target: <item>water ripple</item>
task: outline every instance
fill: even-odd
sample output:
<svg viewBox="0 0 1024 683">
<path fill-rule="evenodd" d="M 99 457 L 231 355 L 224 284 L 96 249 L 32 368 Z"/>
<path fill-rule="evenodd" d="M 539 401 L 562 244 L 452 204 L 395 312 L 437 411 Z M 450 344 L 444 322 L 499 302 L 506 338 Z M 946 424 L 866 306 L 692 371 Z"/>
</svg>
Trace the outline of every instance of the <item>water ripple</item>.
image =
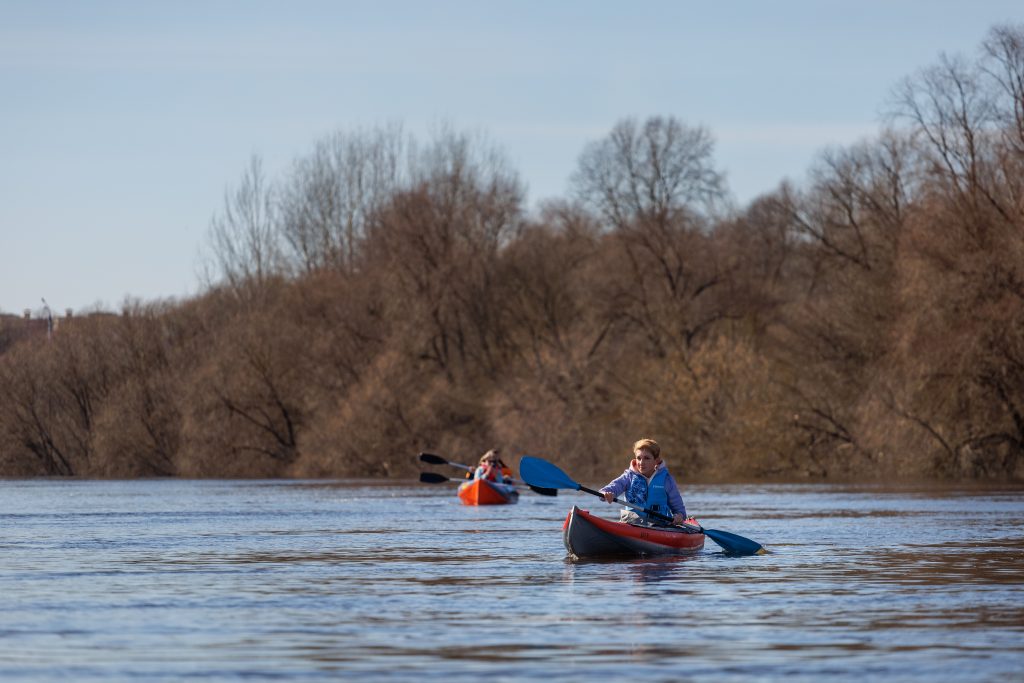
<svg viewBox="0 0 1024 683">
<path fill-rule="evenodd" d="M 748 558 L 728 557 L 713 545 L 691 557 L 571 561 L 561 544 L 561 523 L 572 502 L 612 515 L 614 508 L 569 494 L 550 500 L 524 494 L 518 506 L 463 508 L 446 488 L 335 482 L 7 482 L 0 508 L 5 537 L 0 542 L 0 679 L 23 681 L 338 680 L 573 680 L 622 674 L 647 681 L 777 679 L 859 681 L 867 679 L 969 681 L 1014 680 L 1024 661 L 1023 491 L 1000 487 L 724 486 L 687 489 L 687 504 L 709 526 L 750 536 L 770 547 L 770 555 Z"/>
</svg>

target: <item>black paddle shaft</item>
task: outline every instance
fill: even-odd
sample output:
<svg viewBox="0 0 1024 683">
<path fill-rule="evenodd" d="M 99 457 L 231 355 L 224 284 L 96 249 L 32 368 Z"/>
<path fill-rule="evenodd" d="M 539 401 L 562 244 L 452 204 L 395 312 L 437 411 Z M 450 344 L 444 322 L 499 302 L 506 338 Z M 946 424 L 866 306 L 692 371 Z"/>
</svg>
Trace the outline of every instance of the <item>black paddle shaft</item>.
<svg viewBox="0 0 1024 683">
<path fill-rule="evenodd" d="M 638 508 L 643 510 L 647 515 L 669 522 L 673 522 L 673 518 L 646 508 Z M 600 492 L 578 484 L 580 490 L 591 494 L 604 499 L 604 494 Z M 639 507 L 615 498 L 612 502 L 629 507 Z"/>
</svg>

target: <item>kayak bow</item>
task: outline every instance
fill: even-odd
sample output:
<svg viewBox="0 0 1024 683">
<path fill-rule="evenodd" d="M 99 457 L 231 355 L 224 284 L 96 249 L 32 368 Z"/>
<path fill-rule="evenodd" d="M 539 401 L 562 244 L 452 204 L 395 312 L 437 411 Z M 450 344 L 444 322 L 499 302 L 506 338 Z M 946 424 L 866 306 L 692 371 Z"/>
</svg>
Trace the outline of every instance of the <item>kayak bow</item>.
<svg viewBox="0 0 1024 683">
<path fill-rule="evenodd" d="M 466 505 L 489 505 L 510 504 L 518 502 L 519 494 L 514 486 L 492 482 L 485 479 L 472 479 L 460 485 L 458 491 L 459 498 Z"/>
<path fill-rule="evenodd" d="M 703 549 L 705 538 L 703 533 L 680 527 L 658 527 L 607 520 L 574 505 L 563 524 L 563 540 L 568 553 L 577 558 L 621 556 L 688 555 Z"/>
</svg>

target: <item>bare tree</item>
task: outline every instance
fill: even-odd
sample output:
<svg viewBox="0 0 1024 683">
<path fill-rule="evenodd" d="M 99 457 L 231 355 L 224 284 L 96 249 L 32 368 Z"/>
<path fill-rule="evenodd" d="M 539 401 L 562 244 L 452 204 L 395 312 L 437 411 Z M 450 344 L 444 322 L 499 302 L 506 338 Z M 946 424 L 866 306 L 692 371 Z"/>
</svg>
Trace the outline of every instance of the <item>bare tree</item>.
<svg viewBox="0 0 1024 683">
<path fill-rule="evenodd" d="M 281 273 L 281 253 L 276 226 L 275 192 L 265 178 L 260 157 L 253 156 L 237 188 L 225 192 L 223 212 L 212 219 L 208 236 L 214 261 L 215 276 L 222 278 L 232 289 L 238 291 L 251 286 L 262 286 L 269 279 Z"/>
<path fill-rule="evenodd" d="M 19 450 L 36 462 L 38 474 L 53 475 L 72 475 L 76 473 L 75 455 L 61 437 L 60 421 L 64 411 L 46 377 L 45 357 L 26 345 L 6 353 L 0 366 L 0 382 L 4 387 L 5 398 L 0 404 L 0 426 L 3 430 L 0 440 L 0 445 L 6 446 L 4 456 L 9 459 Z"/>
<path fill-rule="evenodd" d="M 472 367 L 492 374 L 504 341 L 500 295 L 499 256 L 501 248 L 520 230 L 523 192 L 517 175 L 509 170 L 500 152 L 483 140 L 445 130 L 416 156 L 410 175 L 414 189 L 397 194 L 375 218 L 367 249 L 367 267 L 384 273 L 394 311 L 401 311 L 403 334 L 407 343 L 452 380 L 457 369 Z"/>
<path fill-rule="evenodd" d="M 1008 146 L 1019 156 L 1024 153 L 1024 24 L 1016 25 L 1000 25 L 993 28 L 983 44 L 984 58 L 980 67 L 995 85 L 994 97 L 999 104 L 996 110 L 996 116 Z"/>
<path fill-rule="evenodd" d="M 1019 471 L 1024 463 L 1024 395 L 1022 391 L 1024 296 L 1024 159 L 1021 134 L 1024 117 L 1024 26 L 998 26 L 991 31 L 978 61 L 947 57 L 903 82 L 895 96 L 894 117 L 912 130 L 923 171 L 900 264 L 902 299 L 894 382 L 886 402 L 919 435 L 926 435 L 934 453 L 933 471 L 942 475 L 1001 476 Z"/>
<path fill-rule="evenodd" d="M 590 144 L 581 155 L 577 171 L 571 180 L 578 198 L 594 206 L 616 227 L 623 227 L 639 220 L 663 223 L 672 220 L 674 214 L 684 208 L 691 212 L 709 208 L 723 198 L 725 177 L 712 164 L 713 141 L 709 131 L 702 127 L 689 127 L 673 117 L 650 117 L 641 125 L 634 119 L 625 119 L 617 123 L 606 138 Z"/>
<path fill-rule="evenodd" d="M 288 185 L 281 196 L 281 230 L 289 259 L 300 273 L 309 273 L 321 269 L 332 269 L 347 272 L 352 269 L 360 242 L 365 236 L 370 216 L 397 191 L 403 181 L 403 158 L 407 144 L 400 126 L 392 125 L 367 132 L 337 133 L 317 143 L 312 154 L 295 162 Z"/>
<path fill-rule="evenodd" d="M 909 139 L 890 130 L 875 140 L 863 142 L 847 148 L 825 150 L 811 171 L 812 185 L 806 193 L 783 192 L 794 228 L 821 247 L 823 253 L 847 265 L 868 271 L 891 268 L 896 255 L 907 208 L 911 198 L 914 161 Z"/>
<path fill-rule="evenodd" d="M 97 410 L 95 445 L 96 474 L 107 476 L 174 475 L 181 429 L 180 386 L 189 364 L 176 362 L 183 350 L 171 341 L 179 324 L 175 309 L 169 304 L 126 301 L 120 316 L 108 324 L 111 355 L 117 359 L 116 380 L 109 394 Z"/>
</svg>

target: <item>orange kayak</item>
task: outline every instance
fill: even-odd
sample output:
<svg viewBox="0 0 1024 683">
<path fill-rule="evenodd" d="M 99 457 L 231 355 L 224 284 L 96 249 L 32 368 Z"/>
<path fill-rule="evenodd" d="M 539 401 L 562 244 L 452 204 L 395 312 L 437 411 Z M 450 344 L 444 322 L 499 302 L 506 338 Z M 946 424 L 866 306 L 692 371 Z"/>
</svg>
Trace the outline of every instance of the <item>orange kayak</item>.
<svg viewBox="0 0 1024 683">
<path fill-rule="evenodd" d="M 519 492 L 512 486 L 493 482 L 483 479 L 474 479 L 459 485 L 458 496 L 465 505 L 490 505 L 511 504 L 518 502 Z"/>
<path fill-rule="evenodd" d="M 703 549 L 705 534 L 694 531 L 689 531 L 679 527 L 655 527 L 608 520 L 574 506 L 568 514 L 563 527 L 563 541 L 569 553 L 577 558 L 624 555 L 630 556 L 691 554 Z"/>
</svg>

